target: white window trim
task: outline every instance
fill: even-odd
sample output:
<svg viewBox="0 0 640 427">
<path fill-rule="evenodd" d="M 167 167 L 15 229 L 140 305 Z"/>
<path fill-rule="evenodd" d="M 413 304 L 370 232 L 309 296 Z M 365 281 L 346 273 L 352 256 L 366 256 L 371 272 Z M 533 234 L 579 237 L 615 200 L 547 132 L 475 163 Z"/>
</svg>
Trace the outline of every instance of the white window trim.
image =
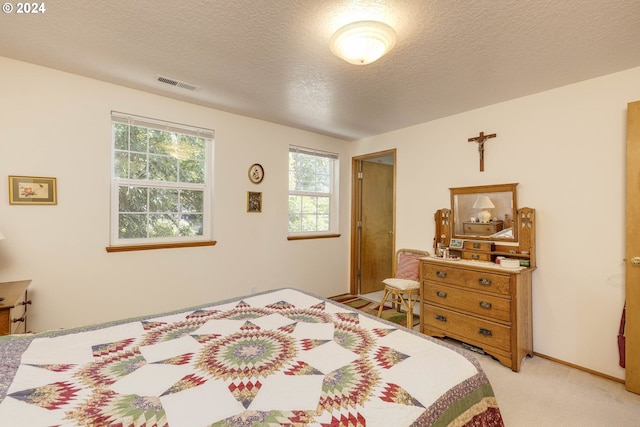
<svg viewBox="0 0 640 427">
<path fill-rule="evenodd" d="M 206 242 L 211 241 L 213 234 L 212 226 L 213 194 L 213 155 L 214 131 L 202 128 L 112 111 L 111 116 L 111 132 L 112 130 L 110 155 L 111 175 L 110 220 L 110 247 L 179 244 L 195 242 Z M 205 184 L 180 183 L 176 185 L 160 181 L 116 178 L 114 174 L 115 170 L 115 148 L 113 130 L 113 125 L 117 122 L 122 123 L 204 138 L 207 140 L 205 155 Z M 119 195 L 118 188 L 122 185 L 134 185 L 139 187 L 156 188 L 166 188 L 195 189 L 203 191 L 203 232 L 201 236 L 190 236 L 153 238 L 119 239 Z"/>
<path fill-rule="evenodd" d="M 332 178 L 330 184 L 330 191 L 329 195 L 330 200 L 329 221 L 329 230 L 325 231 L 303 231 L 295 232 L 289 231 L 287 224 L 288 238 L 311 238 L 316 237 L 339 236 L 339 155 L 335 153 L 308 148 L 294 145 L 290 145 L 287 155 L 292 152 L 306 154 L 315 156 L 326 157 L 334 160 L 331 164 L 331 172 Z M 306 192 L 302 191 L 289 190 L 288 195 L 318 196 L 327 197 L 327 193 Z M 287 208 L 287 214 L 290 212 Z"/>
</svg>

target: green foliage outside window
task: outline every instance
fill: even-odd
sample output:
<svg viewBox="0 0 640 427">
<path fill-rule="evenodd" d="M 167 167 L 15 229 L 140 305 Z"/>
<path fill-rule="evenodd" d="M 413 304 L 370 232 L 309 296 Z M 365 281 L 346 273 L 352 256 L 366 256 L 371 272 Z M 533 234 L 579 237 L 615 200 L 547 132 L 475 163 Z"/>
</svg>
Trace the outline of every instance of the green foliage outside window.
<svg viewBox="0 0 640 427">
<path fill-rule="evenodd" d="M 166 131 L 114 121 L 113 126 L 114 160 L 114 178 L 117 183 L 118 217 L 118 239 L 139 239 L 202 236 L 204 227 L 206 179 L 207 139 L 201 137 Z"/>
<path fill-rule="evenodd" d="M 330 221 L 334 159 L 326 156 L 309 154 L 309 153 L 289 151 L 289 225 L 288 230 L 293 233 L 318 232 L 325 232 L 330 231 Z"/>
</svg>

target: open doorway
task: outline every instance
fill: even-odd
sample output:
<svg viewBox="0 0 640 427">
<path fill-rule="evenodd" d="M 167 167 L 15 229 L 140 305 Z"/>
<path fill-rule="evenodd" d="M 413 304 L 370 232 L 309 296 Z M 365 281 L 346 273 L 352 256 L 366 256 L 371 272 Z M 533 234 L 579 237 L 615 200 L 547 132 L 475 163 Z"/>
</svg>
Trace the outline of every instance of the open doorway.
<svg viewBox="0 0 640 427">
<path fill-rule="evenodd" d="M 395 248 L 395 169 L 396 149 L 355 157 L 352 161 L 352 220 L 351 231 L 352 241 L 350 294 L 361 295 L 373 301 L 381 301 L 383 286 L 382 280 L 391 277 Z"/>
</svg>

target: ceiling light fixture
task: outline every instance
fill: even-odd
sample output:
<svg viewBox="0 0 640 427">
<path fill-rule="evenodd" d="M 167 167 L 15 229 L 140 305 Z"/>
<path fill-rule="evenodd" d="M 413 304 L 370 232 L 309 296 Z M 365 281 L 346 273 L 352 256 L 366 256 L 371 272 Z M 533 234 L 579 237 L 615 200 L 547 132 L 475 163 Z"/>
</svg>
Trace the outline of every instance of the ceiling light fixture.
<svg viewBox="0 0 640 427">
<path fill-rule="evenodd" d="M 332 36 L 330 44 L 332 52 L 337 56 L 349 63 L 357 65 L 364 65 L 372 63 L 381 57 L 394 47 L 396 40 L 395 32 L 392 27 L 381 22 L 373 21 L 359 21 L 347 25 L 341 28 Z"/>
</svg>

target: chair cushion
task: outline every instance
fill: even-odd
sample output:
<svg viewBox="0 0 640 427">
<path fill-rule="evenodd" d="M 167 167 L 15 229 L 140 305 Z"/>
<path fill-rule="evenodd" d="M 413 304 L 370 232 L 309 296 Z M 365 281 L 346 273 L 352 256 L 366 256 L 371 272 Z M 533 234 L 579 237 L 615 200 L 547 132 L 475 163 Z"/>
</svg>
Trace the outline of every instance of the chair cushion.
<svg viewBox="0 0 640 427">
<path fill-rule="evenodd" d="M 418 289 L 420 285 L 418 281 L 411 280 L 398 278 L 389 278 L 384 280 L 383 279 L 383 283 L 392 287 L 402 290 L 407 290 Z"/>
<path fill-rule="evenodd" d="M 401 252 L 398 257 L 398 263 L 395 277 L 401 279 L 406 279 L 414 281 L 419 281 L 419 259 L 424 255 L 409 253 Z"/>
</svg>

